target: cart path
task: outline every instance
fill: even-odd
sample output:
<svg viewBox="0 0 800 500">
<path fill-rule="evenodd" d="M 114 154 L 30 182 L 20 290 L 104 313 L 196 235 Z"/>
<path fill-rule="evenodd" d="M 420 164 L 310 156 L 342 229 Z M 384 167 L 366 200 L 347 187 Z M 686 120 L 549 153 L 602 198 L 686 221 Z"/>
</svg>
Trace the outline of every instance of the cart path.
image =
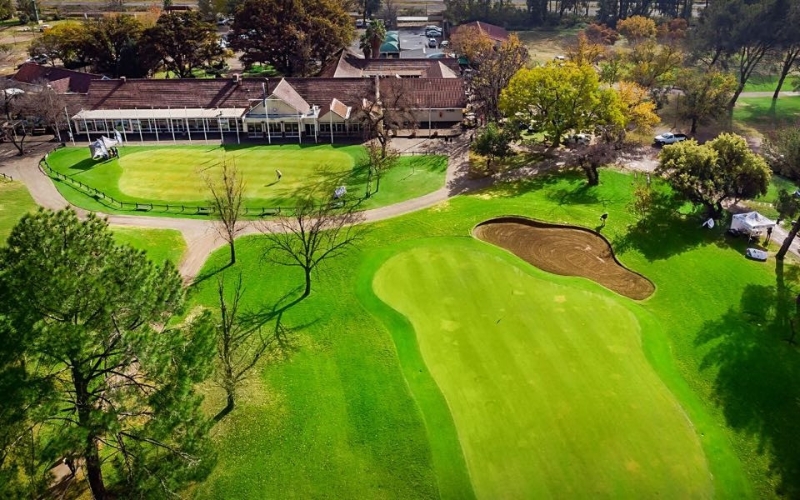
<svg viewBox="0 0 800 500">
<path fill-rule="evenodd" d="M 179 231 L 185 240 L 187 248 L 178 267 L 180 273 L 186 283 L 193 281 L 210 254 L 227 243 L 220 235 L 213 220 L 160 217 L 154 216 L 106 214 L 100 212 L 96 214 L 107 219 L 110 225 L 156 229 L 170 229 Z M 464 178 L 468 168 L 468 144 L 465 138 L 451 144 L 445 149 L 443 144 L 422 141 L 406 148 L 405 152 L 422 151 L 449 155 L 444 187 L 426 195 L 392 205 L 365 211 L 364 216 L 367 222 L 383 220 L 431 207 L 465 191 L 480 187 L 485 183 L 468 181 Z M 56 210 L 72 207 L 80 216 L 85 217 L 89 211 L 71 205 L 56 188 L 53 182 L 38 166 L 39 159 L 43 153 L 33 152 L 24 157 L 5 158 L 0 167 L 0 171 L 25 184 L 37 205 L 49 209 Z M 259 233 L 259 229 L 271 229 L 276 227 L 268 221 L 261 221 L 256 224 L 247 221 L 242 223 L 237 237 Z"/>
</svg>

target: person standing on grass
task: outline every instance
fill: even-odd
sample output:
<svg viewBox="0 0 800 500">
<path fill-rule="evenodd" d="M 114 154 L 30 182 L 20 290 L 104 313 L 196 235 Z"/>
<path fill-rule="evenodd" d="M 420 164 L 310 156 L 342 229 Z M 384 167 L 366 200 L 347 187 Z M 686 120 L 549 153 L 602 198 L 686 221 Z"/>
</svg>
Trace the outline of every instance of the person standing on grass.
<svg viewBox="0 0 800 500">
<path fill-rule="evenodd" d="M 276 169 L 276 173 L 277 181 L 280 181 L 282 177 L 282 172 L 280 170 Z"/>
</svg>

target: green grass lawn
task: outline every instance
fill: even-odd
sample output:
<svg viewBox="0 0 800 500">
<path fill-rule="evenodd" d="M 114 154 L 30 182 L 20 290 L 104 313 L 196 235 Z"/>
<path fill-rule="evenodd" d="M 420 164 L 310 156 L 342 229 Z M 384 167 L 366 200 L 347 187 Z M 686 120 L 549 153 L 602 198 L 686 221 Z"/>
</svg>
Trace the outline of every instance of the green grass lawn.
<svg viewBox="0 0 800 500">
<path fill-rule="evenodd" d="M 774 101 L 770 97 L 750 98 L 740 98 L 734 110 L 734 119 L 747 125 L 753 126 L 757 128 L 773 128 L 775 124 L 790 124 L 794 125 L 800 118 L 800 96 L 784 97 Z M 775 103 L 774 111 L 772 107 Z"/>
<path fill-rule="evenodd" d="M 767 75 L 754 73 L 748 80 L 744 88 L 744 92 L 774 92 L 777 86 L 778 80 L 778 75 Z M 783 86 L 782 91 L 791 91 L 793 87 L 791 83 L 794 77 L 790 74 L 786 79 Z"/>
<path fill-rule="evenodd" d="M 127 244 L 137 249 L 146 251 L 150 259 L 159 265 L 166 260 L 177 266 L 186 250 L 186 243 L 179 231 L 166 229 L 152 229 L 128 227 L 111 226 L 117 244 Z"/>
<path fill-rule="evenodd" d="M 374 287 L 377 295 L 411 321 L 425 362 L 449 404 L 466 458 L 475 492 L 479 498 L 626 497 L 709 498 L 714 488 L 698 437 L 675 399 L 648 362 L 641 347 L 640 326 L 636 316 L 613 294 L 597 292 L 597 286 L 585 280 L 554 277 L 472 239 L 440 239 L 400 253 L 387 261 L 375 276 Z"/>
<path fill-rule="evenodd" d="M 367 169 L 360 165 L 365 151 L 361 146 L 302 146 L 298 145 L 226 147 L 181 145 L 154 147 L 127 146 L 120 149 L 120 158 L 98 163 L 89 158 L 86 147 L 64 148 L 51 154 L 48 161 L 53 169 L 99 190 L 121 202 L 200 206 L 208 204 L 209 195 L 206 180 L 218 177 L 223 161 L 235 163 L 246 183 L 246 206 L 253 208 L 291 207 L 299 194 L 311 189 L 319 190 L 320 196 L 330 196 L 335 186 L 346 185 L 349 198 L 361 198 L 366 192 Z M 446 170 L 446 158 L 439 156 L 401 157 L 397 166 L 385 174 L 381 182 L 381 189 L 364 203 L 365 208 L 377 207 L 420 196 L 443 187 Z M 62 182 L 55 182 L 61 193 L 74 204 L 91 210 L 114 212 L 114 207 L 93 198 Z M 282 179 L 277 181 L 276 170 L 282 171 Z"/>
<path fill-rule="evenodd" d="M 6 240 L 14 226 L 22 216 L 36 209 L 36 205 L 24 184 L 12 181 L 0 180 L 0 245 L 5 245 Z"/>
<path fill-rule="evenodd" d="M 771 498 L 800 496 L 800 419 L 796 418 L 800 389 L 798 351 L 784 342 L 798 289 L 796 269 L 788 267 L 776 276 L 775 264 L 749 261 L 742 256 L 747 243 L 725 237 L 723 227 L 700 229 L 701 218 L 666 210 L 639 224 L 630 212 L 632 177 L 604 169 L 599 187 L 588 187 L 580 174 L 543 177 L 449 200 L 430 209 L 374 224 L 357 251 L 330 263 L 316 278 L 311 296 L 286 310 L 282 320 L 294 333 L 296 350 L 287 361 L 262 366 L 250 381 L 237 408 L 213 429 L 220 459 L 211 477 L 193 491 L 200 498 L 328 497 L 333 498 L 465 498 L 488 495 L 496 473 L 517 477 L 521 466 L 509 456 L 492 464 L 499 450 L 518 449 L 536 463 L 545 459 L 529 452 L 534 432 L 550 458 L 546 468 L 500 486 L 492 498 L 514 491 L 539 491 L 541 476 L 582 479 L 561 485 L 563 496 L 647 497 L 668 478 L 685 478 L 658 490 L 664 498 L 679 490 L 725 498 Z M 602 212 L 610 213 L 604 232 L 623 264 L 653 280 L 658 289 L 652 298 L 637 304 L 580 278 L 560 278 L 537 271 L 506 253 L 470 239 L 473 225 L 494 216 L 515 214 L 594 228 Z M 213 253 L 191 295 L 193 305 L 215 306 L 215 272 L 231 283 L 241 272 L 247 287 L 244 308 L 264 313 L 299 296 L 302 274 L 298 269 L 270 265 L 261 258 L 262 238 L 254 236 L 237 240 L 238 264 L 227 268 L 227 250 Z M 504 333 L 495 349 L 471 354 L 474 363 L 443 355 L 449 322 L 435 329 L 436 319 L 475 324 L 463 337 L 465 350 L 508 320 L 517 332 L 532 326 L 546 328 L 552 342 Z M 479 399 L 503 380 L 505 384 L 488 404 L 508 403 L 512 389 L 529 411 L 512 412 L 500 425 L 493 413 L 453 403 L 454 394 L 470 391 Z M 373 295 L 374 276 L 390 271 L 398 277 L 393 293 L 418 309 L 408 321 Z M 518 373 L 551 383 L 539 401 L 521 391 L 522 381 L 501 376 Z M 481 435 L 465 435 L 463 424 L 478 426 L 482 418 L 498 440 L 481 448 Z M 591 428 L 553 426 L 553 411 L 562 411 Z M 212 415 L 225 403 L 219 390 L 208 388 L 206 406 Z M 620 432 L 619 439 L 604 447 L 589 429 Z M 480 318 L 479 309 L 515 311 L 516 319 Z M 584 448 L 587 458 L 607 453 L 608 461 L 583 462 L 572 453 Z M 698 440 L 713 483 L 704 485 L 702 463 L 698 463 Z M 503 365 L 502 344 L 508 346 L 520 368 Z M 531 430 L 511 445 L 508 431 L 523 425 Z M 418 277 L 411 292 L 401 269 L 411 266 Z M 479 376 L 458 386 L 442 375 L 450 369 L 455 377 Z M 619 464 L 624 455 L 637 462 L 629 477 Z M 680 447 L 686 464 L 668 467 Z M 547 310 L 556 317 L 534 323 L 524 313 L 544 317 Z M 664 456 L 663 467 L 646 460 L 658 451 Z M 589 477 L 598 478 L 597 491 L 590 491 Z M 451 295 L 467 303 L 445 302 Z M 575 443 L 556 437 L 574 435 Z M 530 300 L 512 294 L 521 289 Z M 683 429 L 675 414 L 686 418 Z M 583 321 L 586 332 L 575 332 Z"/>
</svg>

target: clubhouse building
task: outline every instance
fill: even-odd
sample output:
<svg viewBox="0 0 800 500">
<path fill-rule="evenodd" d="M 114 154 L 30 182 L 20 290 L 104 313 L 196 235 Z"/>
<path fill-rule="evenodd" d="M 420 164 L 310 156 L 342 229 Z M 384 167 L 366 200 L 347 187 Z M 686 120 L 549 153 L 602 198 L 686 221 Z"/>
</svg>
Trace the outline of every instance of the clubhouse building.
<svg viewBox="0 0 800 500">
<path fill-rule="evenodd" d="M 409 128 L 436 129 L 450 128 L 462 121 L 466 98 L 463 80 L 456 76 L 457 66 L 432 59 L 408 60 L 356 60 L 354 55 L 344 52 L 325 71 L 331 76 L 314 78 L 241 78 L 238 74 L 230 78 L 208 79 L 98 79 L 64 69 L 58 73 L 58 81 L 49 83 L 66 101 L 66 112 L 70 119 L 70 131 L 77 140 L 91 140 L 103 135 L 113 137 L 117 130 L 128 142 L 143 141 L 171 142 L 204 140 L 307 143 L 350 141 L 363 137 L 362 113 L 375 112 L 376 107 L 388 113 L 401 100 Z M 47 80 L 46 67 L 26 63 L 12 79 L 22 75 L 30 82 Z M 371 67 L 369 61 L 377 61 L 380 67 Z"/>
</svg>

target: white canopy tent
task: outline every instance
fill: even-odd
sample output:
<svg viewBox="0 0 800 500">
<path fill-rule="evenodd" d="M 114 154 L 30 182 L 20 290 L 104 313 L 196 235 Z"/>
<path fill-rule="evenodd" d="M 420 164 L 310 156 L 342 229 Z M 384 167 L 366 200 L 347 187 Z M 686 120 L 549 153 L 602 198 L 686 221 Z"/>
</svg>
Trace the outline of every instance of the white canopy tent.
<svg viewBox="0 0 800 500">
<path fill-rule="evenodd" d="M 760 236 L 764 230 L 775 226 L 776 222 L 770 219 L 769 219 L 757 212 L 753 211 L 753 212 L 734 214 L 731 223 L 731 230 L 747 234 L 751 236 Z"/>
<path fill-rule="evenodd" d="M 105 136 L 102 136 L 91 143 L 89 147 L 92 159 L 95 160 L 107 160 L 110 156 L 109 149 L 117 145 L 120 141 L 109 138 Z"/>
</svg>

